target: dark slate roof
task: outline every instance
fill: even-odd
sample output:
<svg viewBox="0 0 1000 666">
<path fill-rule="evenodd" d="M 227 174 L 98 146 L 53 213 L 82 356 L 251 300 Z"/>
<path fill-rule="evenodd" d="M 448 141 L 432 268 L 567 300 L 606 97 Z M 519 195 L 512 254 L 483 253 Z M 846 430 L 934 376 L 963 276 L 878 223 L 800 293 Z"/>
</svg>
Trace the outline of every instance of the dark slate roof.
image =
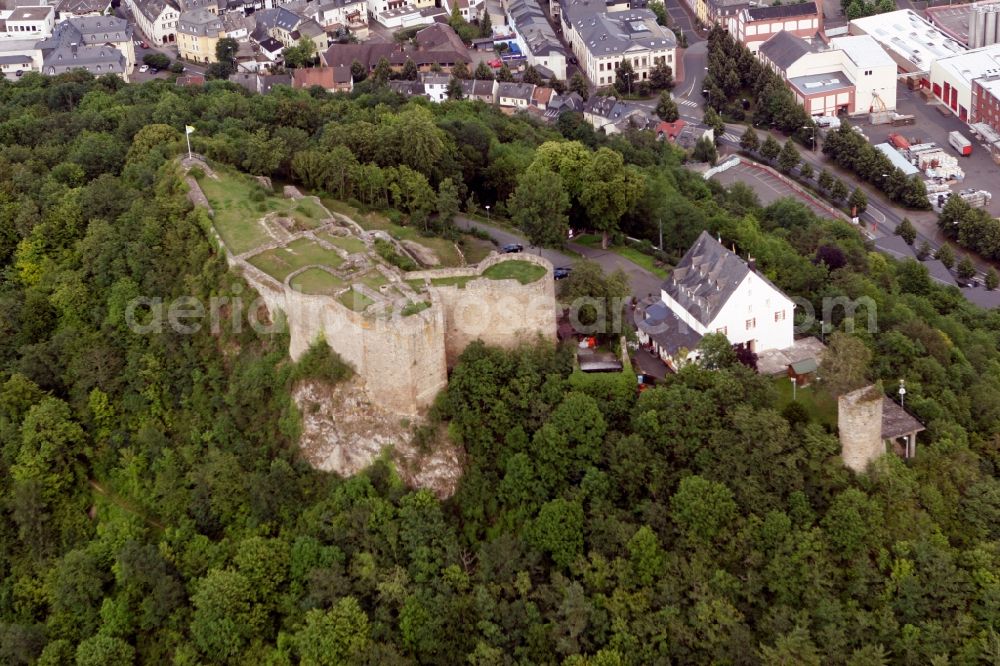
<svg viewBox="0 0 1000 666">
<path fill-rule="evenodd" d="M 816 358 L 807 358 L 791 363 L 790 366 L 794 373 L 798 375 L 813 373 L 818 369 L 818 364 Z"/>
<path fill-rule="evenodd" d="M 892 439 L 924 430 L 924 426 L 914 417 L 898 404 L 887 397 L 883 397 L 883 402 L 881 435 L 882 439 Z"/>
<path fill-rule="evenodd" d="M 760 46 L 760 54 L 780 69 L 784 71 L 806 54 L 812 52 L 813 48 L 803 39 L 787 31 L 780 31 Z"/>
<path fill-rule="evenodd" d="M 680 305 L 705 326 L 710 324 L 750 271 L 748 264 L 734 252 L 726 248 L 707 232 L 703 232 L 677 265 L 672 274 L 662 285 L 662 289 Z"/>
<path fill-rule="evenodd" d="M 497 97 L 520 99 L 530 102 L 535 87 L 534 84 L 507 82 L 502 82 L 498 84 Z"/>
<path fill-rule="evenodd" d="M 888 235 L 875 239 L 874 246 L 877 250 L 897 259 L 905 259 L 907 258 L 916 259 L 916 251 L 911 245 L 907 244 L 901 236 L 895 235 Z"/>
<path fill-rule="evenodd" d="M 643 302 L 636 309 L 634 315 L 634 322 L 638 328 L 648 335 L 660 348 L 666 350 L 670 356 L 676 355 L 680 349 L 694 350 L 698 345 L 702 336 L 677 317 L 662 301 L 656 300 L 652 302 Z"/>
<path fill-rule="evenodd" d="M 805 3 L 771 6 L 755 7 L 751 7 L 747 9 L 748 14 L 750 19 L 754 21 L 815 15 L 817 14 L 817 7 L 815 2 L 803 2 Z"/>
</svg>

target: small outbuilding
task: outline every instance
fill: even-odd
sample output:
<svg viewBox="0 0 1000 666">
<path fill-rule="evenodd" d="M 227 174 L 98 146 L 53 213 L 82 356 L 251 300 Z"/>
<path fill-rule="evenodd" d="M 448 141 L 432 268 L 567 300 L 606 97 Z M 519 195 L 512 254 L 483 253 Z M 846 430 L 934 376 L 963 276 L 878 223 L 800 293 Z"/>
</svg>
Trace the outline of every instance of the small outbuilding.
<svg viewBox="0 0 1000 666">
<path fill-rule="evenodd" d="M 819 366 L 815 358 L 807 358 L 789 364 L 787 367 L 787 375 L 789 379 L 793 381 L 800 387 L 808 386 L 814 379 Z"/>
</svg>

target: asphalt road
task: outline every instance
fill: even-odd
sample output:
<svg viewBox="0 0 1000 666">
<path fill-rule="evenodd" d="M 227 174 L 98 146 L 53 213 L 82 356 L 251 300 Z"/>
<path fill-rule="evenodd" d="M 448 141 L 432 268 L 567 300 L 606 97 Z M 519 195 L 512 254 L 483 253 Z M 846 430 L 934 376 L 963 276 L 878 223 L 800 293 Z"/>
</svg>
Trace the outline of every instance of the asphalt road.
<svg viewBox="0 0 1000 666">
<path fill-rule="evenodd" d="M 580 256 L 574 257 L 567 253 L 545 248 L 533 247 L 522 235 L 506 229 L 457 215 L 455 222 L 458 227 L 465 230 L 474 227 L 487 232 L 500 245 L 518 243 L 525 245 L 525 252 L 541 255 L 556 266 L 570 266 L 582 256 L 598 263 L 606 273 L 621 269 L 628 277 L 634 296 L 641 297 L 658 293 L 663 280 L 635 263 L 611 251 L 588 247 L 568 242 L 566 248 Z"/>
</svg>

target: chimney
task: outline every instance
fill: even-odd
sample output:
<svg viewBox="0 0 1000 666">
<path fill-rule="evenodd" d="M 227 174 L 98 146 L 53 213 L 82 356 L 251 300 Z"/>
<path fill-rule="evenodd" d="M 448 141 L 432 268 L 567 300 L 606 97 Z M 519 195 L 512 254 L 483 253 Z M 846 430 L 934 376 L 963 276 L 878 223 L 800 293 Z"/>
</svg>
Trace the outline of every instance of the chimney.
<svg viewBox="0 0 1000 666">
<path fill-rule="evenodd" d="M 748 255 L 748 262 L 747 260 L 749 270 L 752 272 L 756 272 L 757 270 L 756 264 L 756 260 L 751 256 Z"/>
</svg>

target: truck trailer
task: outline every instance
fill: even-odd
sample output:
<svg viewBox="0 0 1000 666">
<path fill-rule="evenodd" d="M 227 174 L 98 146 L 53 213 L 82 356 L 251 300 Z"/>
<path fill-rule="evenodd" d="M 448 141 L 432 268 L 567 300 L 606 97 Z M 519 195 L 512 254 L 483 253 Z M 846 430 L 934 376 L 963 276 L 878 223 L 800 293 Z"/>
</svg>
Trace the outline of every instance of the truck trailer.
<svg viewBox="0 0 1000 666">
<path fill-rule="evenodd" d="M 957 131 L 953 131 L 949 133 L 949 143 L 961 156 L 969 156 L 972 152 L 972 143 L 964 135 Z"/>
</svg>

